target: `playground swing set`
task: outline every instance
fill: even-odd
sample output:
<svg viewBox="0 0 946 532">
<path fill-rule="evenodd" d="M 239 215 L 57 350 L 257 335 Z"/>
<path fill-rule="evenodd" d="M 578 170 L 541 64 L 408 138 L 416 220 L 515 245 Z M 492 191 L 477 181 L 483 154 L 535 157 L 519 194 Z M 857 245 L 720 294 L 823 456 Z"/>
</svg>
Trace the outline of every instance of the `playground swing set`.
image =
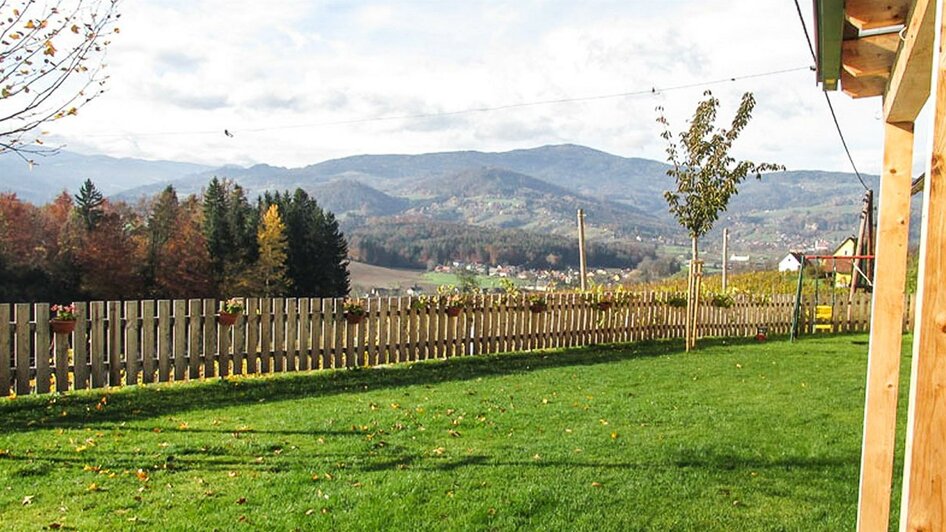
<svg viewBox="0 0 946 532">
<path fill-rule="evenodd" d="M 807 333 L 835 332 L 835 310 L 837 306 L 837 288 L 847 286 L 847 284 L 839 284 L 839 273 L 850 274 L 848 301 L 848 320 L 851 319 L 852 306 L 850 304 L 859 289 L 870 293 L 873 288 L 874 257 L 873 253 L 875 238 L 873 196 L 873 191 L 868 190 L 864 196 L 858 233 L 853 255 L 803 255 L 799 272 L 792 317 L 791 340 L 794 341 L 802 331 L 803 287 L 807 264 L 816 265 L 815 272 L 813 303 L 813 319 L 809 319 Z M 828 273 L 832 283 L 829 288 L 830 298 L 830 305 L 821 303 L 820 290 L 820 282 Z M 830 260 L 831 270 L 823 268 Z M 848 271 L 839 272 L 839 263 L 843 269 Z"/>
</svg>

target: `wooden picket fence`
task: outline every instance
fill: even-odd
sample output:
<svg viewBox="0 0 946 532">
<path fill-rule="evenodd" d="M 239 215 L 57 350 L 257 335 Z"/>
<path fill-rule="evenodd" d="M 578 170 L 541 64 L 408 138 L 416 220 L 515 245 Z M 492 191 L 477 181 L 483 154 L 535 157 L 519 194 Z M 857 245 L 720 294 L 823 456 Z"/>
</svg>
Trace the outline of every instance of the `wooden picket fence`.
<svg viewBox="0 0 946 532">
<path fill-rule="evenodd" d="M 366 298 L 366 317 L 356 325 L 345 321 L 342 299 L 278 298 L 246 299 L 246 310 L 232 327 L 217 323 L 218 300 L 209 299 L 124 301 L 77 303 L 77 328 L 72 334 L 50 333 L 50 304 L 0 304 L 0 396 L 29 394 L 218 377 L 371 366 L 492 353 L 683 337 L 685 310 L 662 303 L 654 293 L 636 294 L 626 303 L 601 311 L 575 293 L 547 294 L 547 311 L 533 314 L 524 298 L 513 300 L 500 295 L 481 295 L 457 317 L 449 317 L 441 307 L 420 308 L 412 298 Z M 730 309 L 704 305 L 700 310 L 700 337 L 755 337 L 759 326 L 766 327 L 769 335 L 788 334 L 792 319 L 793 295 L 773 295 L 762 299 L 738 298 Z M 838 331 L 864 331 L 869 323 L 869 296 L 859 296 L 853 303 L 851 320 L 847 320 L 847 301 L 843 301 L 835 313 Z M 805 332 L 815 307 L 806 300 L 803 315 Z"/>
</svg>

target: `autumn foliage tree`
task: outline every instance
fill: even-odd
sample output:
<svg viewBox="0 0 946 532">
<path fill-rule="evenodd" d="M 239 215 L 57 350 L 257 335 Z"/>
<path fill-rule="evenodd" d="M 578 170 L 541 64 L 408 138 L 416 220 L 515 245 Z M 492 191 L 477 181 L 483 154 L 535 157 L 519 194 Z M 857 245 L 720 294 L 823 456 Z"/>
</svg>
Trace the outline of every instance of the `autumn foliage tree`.
<svg viewBox="0 0 946 532">
<path fill-rule="evenodd" d="M 256 265 L 249 271 L 242 284 L 250 294 L 266 297 L 283 295 L 288 291 L 287 262 L 287 254 L 288 244 L 285 232 L 285 225 L 280 216 L 278 206 L 270 205 L 262 217 L 257 237 L 259 254 Z"/>
</svg>

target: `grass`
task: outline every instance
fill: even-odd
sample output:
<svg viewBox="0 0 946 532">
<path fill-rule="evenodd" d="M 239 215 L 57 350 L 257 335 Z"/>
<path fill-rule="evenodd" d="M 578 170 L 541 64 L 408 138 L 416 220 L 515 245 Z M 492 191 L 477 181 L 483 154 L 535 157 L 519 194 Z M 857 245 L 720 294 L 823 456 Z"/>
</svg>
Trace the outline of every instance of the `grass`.
<svg viewBox="0 0 946 532">
<path fill-rule="evenodd" d="M 0 403 L 0 512 L 5 530 L 53 528 L 98 529 L 128 527 L 187 529 L 233 528 L 367 530 L 371 529 L 708 530 L 851 530 L 855 519 L 866 348 L 864 336 L 838 336 L 795 343 L 708 342 L 696 353 L 683 354 L 675 342 L 459 359 L 388 368 L 228 380 L 60 396 L 24 397 Z"/>
</svg>

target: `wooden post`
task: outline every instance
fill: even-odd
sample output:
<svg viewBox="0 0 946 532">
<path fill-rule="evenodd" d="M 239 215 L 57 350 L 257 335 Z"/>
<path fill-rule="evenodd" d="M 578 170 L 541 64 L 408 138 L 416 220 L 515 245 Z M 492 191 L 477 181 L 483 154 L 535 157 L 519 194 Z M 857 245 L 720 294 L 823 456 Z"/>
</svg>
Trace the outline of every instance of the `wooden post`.
<svg viewBox="0 0 946 532">
<path fill-rule="evenodd" d="M 728 255 L 729 233 L 729 229 L 724 227 L 723 231 L 722 254 L 722 291 L 726 292 L 728 288 Z"/>
<path fill-rule="evenodd" d="M 874 282 L 867 377 L 857 530 L 886 530 L 888 525 L 894 455 L 900 359 L 910 211 L 910 195 L 913 142 L 913 123 L 887 123 L 885 127 L 885 151 L 880 196 L 879 226 L 877 248 L 877 275 Z"/>
<path fill-rule="evenodd" d="M 943 1 L 938 1 L 935 8 L 932 82 L 931 86 L 933 127 L 930 137 L 931 157 L 926 170 L 927 182 L 924 188 L 924 202 L 917 287 L 917 315 L 914 342 L 912 374 L 905 454 L 901 530 L 939 530 L 946 521 L 946 446 L 946 411 L 943 407 L 943 391 L 946 387 L 946 277 L 946 169 L 946 57 L 943 47 L 944 22 Z"/>
<path fill-rule="evenodd" d="M 580 260 L 580 287 L 581 291 L 587 291 L 587 263 L 585 249 L 585 238 L 584 219 L 585 215 L 583 209 L 578 209 L 577 215 L 578 221 L 579 256 Z"/>
</svg>

